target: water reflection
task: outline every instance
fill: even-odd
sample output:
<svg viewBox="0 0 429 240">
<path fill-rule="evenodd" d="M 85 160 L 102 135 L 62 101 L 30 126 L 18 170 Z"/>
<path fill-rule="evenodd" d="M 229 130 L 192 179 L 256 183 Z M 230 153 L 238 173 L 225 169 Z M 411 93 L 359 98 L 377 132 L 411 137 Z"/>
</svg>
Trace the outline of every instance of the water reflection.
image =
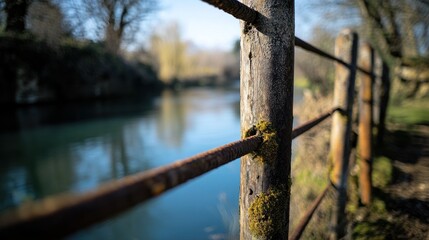
<svg viewBox="0 0 429 240">
<path fill-rule="evenodd" d="M 182 142 L 184 133 L 186 126 L 186 116 L 187 106 L 184 102 L 183 96 L 188 94 L 183 92 L 170 90 L 165 90 L 162 94 L 161 101 L 159 105 L 159 110 L 157 116 L 158 120 L 157 129 L 158 137 L 167 145 L 174 147 L 181 147 Z"/>
<path fill-rule="evenodd" d="M 97 187 L 100 183 L 170 163 L 236 140 L 240 138 L 239 107 L 239 89 L 222 89 L 196 88 L 178 91 L 166 90 L 160 96 L 144 101 L 138 100 L 75 104 L 63 106 L 43 106 L 21 109 L 7 115 L 12 117 L 2 121 L 9 122 L 8 126 L 16 126 L 0 133 L 0 210 L 5 210 L 26 201 L 68 191 L 75 192 L 86 191 Z M 235 161 L 168 192 L 160 197 L 140 205 L 124 214 L 76 234 L 71 239 L 235 239 L 238 235 L 238 217 L 239 161 Z M 14 118 L 20 120 L 12 124 Z"/>
<path fill-rule="evenodd" d="M 106 181 L 166 164 L 235 140 L 239 139 L 239 92 L 235 89 L 218 89 L 199 88 L 179 91 L 167 90 L 151 101 L 130 101 L 87 103 L 59 106 L 47 105 L 20 109 L 9 113 L 10 118 L 2 120 L 8 128 L 0 131 L 0 210 L 4 210 L 28 201 L 67 191 L 80 192 L 92 189 Z M 238 207 L 239 169 L 239 162 L 236 161 L 167 193 L 161 197 L 139 206 L 125 214 L 72 236 L 77 239 L 91 239 L 95 238 L 110 239 L 134 238 L 139 239 L 207 239 L 232 236 Z"/>
</svg>

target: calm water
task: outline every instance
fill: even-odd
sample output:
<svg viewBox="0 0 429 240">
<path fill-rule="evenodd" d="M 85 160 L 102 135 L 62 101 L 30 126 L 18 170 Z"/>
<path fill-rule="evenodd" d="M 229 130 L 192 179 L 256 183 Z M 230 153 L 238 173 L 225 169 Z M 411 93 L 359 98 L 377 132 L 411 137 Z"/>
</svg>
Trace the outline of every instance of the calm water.
<svg viewBox="0 0 429 240">
<path fill-rule="evenodd" d="M 222 89 L 197 88 L 178 91 L 166 90 L 156 97 L 144 100 L 91 103 L 60 106 L 44 106 L 32 107 L 9 112 L 0 134 L 0 212 L 25 202 L 64 192 L 83 192 L 96 187 L 101 183 L 170 163 L 239 139 L 239 89 Z M 140 205 L 121 215 L 73 235 L 70 239 L 235 239 L 238 235 L 239 160 L 237 160 L 178 187 L 157 198 Z"/>
</svg>

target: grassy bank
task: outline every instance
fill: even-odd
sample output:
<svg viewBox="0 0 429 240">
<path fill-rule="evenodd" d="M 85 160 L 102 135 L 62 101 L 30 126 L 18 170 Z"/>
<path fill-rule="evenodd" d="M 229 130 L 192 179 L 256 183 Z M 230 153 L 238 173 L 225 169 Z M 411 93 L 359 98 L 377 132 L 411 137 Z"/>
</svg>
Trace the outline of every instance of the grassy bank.
<svg viewBox="0 0 429 240">
<path fill-rule="evenodd" d="M 410 101 L 405 101 L 400 104 L 392 106 L 389 106 L 387 120 L 388 123 L 406 125 L 410 126 L 417 125 L 429 125 L 429 98 L 424 98 L 426 99 L 422 99 Z"/>
<path fill-rule="evenodd" d="M 394 193 L 404 191 L 398 188 L 404 187 L 407 189 L 414 189 L 419 183 L 414 181 L 412 176 L 403 172 L 393 165 L 394 161 L 400 162 L 400 166 L 405 166 L 409 169 L 415 166 L 418 156 L 415 152 L 420 150 L 416 149 L 413 135 L 420 125 L 429 125 L 429 99 L 418 99 L 420 100 L 405 101 L 397 105 L 389 106 L 387 120 L 387 125 L 389 130 L 385 138 L 384 146 L 378 151 L 380 155 L 374 158 L 372 175 L 374 188 L 373 193 L 373 203 L 368 207 L 358 206 L 351 211 L 353 230 L 352 235 L 353 239 L 424 239 L 425 234 L 421 222 L 417 219 L 408 215 L 409 210 L 401 209 L 403 205 L 408 206 L 408 201 L 413 202 L 417 201 L 414 194 L 412 200 Z M 400 183 L 404 176 L 408 184 Z M 411 205 L 411 209 L 419 207 Z"/>
<path fill-rule="evenodd" d="M 409 221 L 406 217 L 396 215 L 395 205 L 399 199 L 393 199 L 389 192 L 399 173 L 395 168 L 393 164 L 398 153 L 411 144 L 411 131 L 419 126 L 429 124 L 429 99 L 422 99 L 413 101 L 403 102 L 397 105 L 389 106 L 387 120 L 388 130 L 386 134 L 384 147 L 376 147 L 374 153 L 372 177 L 373 181 L 373 203 L 366 208 L 359 203 L 358 185 L 359 163 L 350 166 L 349 191 L 349 201 L 347 207 L 349 224 L 348 233 L 348 238 L 355 239 L 397 239 L 406 236 L 411 236 L 413 220 Z M 295 226 L 302 214 L 327 184 L 327 178 L 329 170 L 329 150 L 330 120 L 323 123 L 315 129 L 301 136 L 296 140 L 298 148 L 292 167 L 293 182 L 291 193 L 291 230 Z M 332 196 L 328 195 L 315 214 L 304 232 L 303 239 L 329 239 L 329 224 L 333 201 Z M 302 105 L 295 107 L 296 115 L 301 122 L 314 118 L 332 105 L 331 99 L 324 97 L 316 98 L 310 95 L 304 97 Z M 406 221 L 407 227 L 402 226 L 402 221 Z M 352 154 L 358 157 L 357 153 L 353 150 Z M 422 230 L 418 230 L 416 234 L 421 234 Z M 404 158 L 411 157 L 404 153 Z"/>
</svg>

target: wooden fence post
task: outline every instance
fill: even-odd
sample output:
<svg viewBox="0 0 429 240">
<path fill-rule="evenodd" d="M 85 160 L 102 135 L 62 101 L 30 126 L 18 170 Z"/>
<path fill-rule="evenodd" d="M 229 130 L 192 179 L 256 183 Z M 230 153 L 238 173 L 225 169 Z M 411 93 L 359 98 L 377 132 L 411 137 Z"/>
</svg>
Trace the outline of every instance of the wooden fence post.
<svg viewBox="0 0 429 240">
<path fill-rule="evenodd" d="M 256 0 L 244 0 L 243 3 L 259 12 L 258 17 L 255 22 L 251 24 L 241 21 L 241 104 L 241 131 L 242 137 L 254 134 L 261 134 L 264 140 L 258 150 L 241 158 L 240 211 L 240 239 L 287 239 L 288 235 L 290 185 L 291 135 L 293 116 L 293 74 L 294 52 L 294 0 L 281 1 L 271 0 L 262 1 Z"/>
<path fill-rule="evenodd" d="M 381 147 L 383 145 L 383 141 L 385 129 L 385 122 L 388 104 L 389 99 L 390 95 L 390 70 L 388 65 L 383 61 L 382 64 L 381 86 L 379 98 L 380 98 L 378 122 L 377 139 L 377 147 Z"/>
<path fill-rule="evenodd" d="M 335 56 L 349 64 L 349 68 L 339 63 L 335 63 L 334 107 L 340 107 L 343 111 L 334 113 L 332 122 L 331 139 L 331 157 L 333 168 L 330 174 L 330 178 L 332 183 L 336 188 L 335 198 L 336 202 L 334 206 L 331 222 L 332 226 L 332 230 L 330 234 L 330 239 L 338 239 L 345 235 L 345 208 L 347 196 L 346 191 L 349 159 L 351 148 L 351 136 L 352 114 L 356 73 L 357 52 L 358 38 L 357 34 L 349 29 L 344 29 L 336 39 L 335 48 Z"/>
<path fill-rule="evenodd" d="M 373 71 L 374 75 L 373 82 L 372 87 L 373 85 L 372 95 L 373 95 L 372 99 L 373 119 L 372 117 L 373 122 L 373 126 L 377 128 L 377 131 L 380 121 L 380 110 L 382 86 L 382 73 L 383 61 L 380 55 L 374 53 L 374 67 L 373 65 L 374 70 Z"/>
<path fill-rule="evenodd" d="M 371 194 L 372 182 L 371 178 L 372 166 L 372 134 L 373 102 L 373 85 L 374 77 L 367 74 L 362 74 L 361 72 L 360 76 L 359 107 L 359 132 L 358 137 L 360 174 L 359 175 L 359 185 L 361 201 L 364 205 L 368 205 L 371 200 Z M 361 47 L 359 60 L 359 64 L 363 69 L 372 74 L 374 71 L 374 51 L 368 43 L 364 43 Z"/>
</svg>

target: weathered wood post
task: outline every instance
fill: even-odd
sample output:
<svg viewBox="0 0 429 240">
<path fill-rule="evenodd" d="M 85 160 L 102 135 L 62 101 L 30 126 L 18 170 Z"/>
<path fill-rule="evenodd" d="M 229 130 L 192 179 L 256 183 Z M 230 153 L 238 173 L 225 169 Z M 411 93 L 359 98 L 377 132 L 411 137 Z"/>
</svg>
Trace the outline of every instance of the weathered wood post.
<svg viewBox="0 0 429 240">
<path fill-rule="evenodd" d="M 254 0 L 244 0 L 243 3 L 259 12 L 257 20 L 252 24 L 241 22 L 241 127 L 242 137 L 254 134 L 261 134 L 264 140 L 259 149 L 253 154 L 249 154 L 241 158 L 240 213 L 240 239 L 287 239 L 288 233 L 290 179 L 292 114 L 293 102 L 293 74 L 294 52 L 294 0 L 281 1 L 271 0 L 262 1 Z"/>
<path fill-rule="evenodd" d="M 383 145 L 383 141 L 385 129 L 385 122 L 390 94 L 390 70 L 388 65 L 383 61 L 382 65 L 381 82 L 381 86 L 379 98 L 380 98 L 378 122 L 377 139 L 377 147 L 381 147 Z"/>
<path fill-rule="evenodd" d="M 333 167 L 330 176 L 330 180 L 337 190 L 335 194 L 335 203 L 331 220 L 332 228 L 330 235 L 330 239 L 338 239 L 345 235 L 345 208 L 347 196 L 346 191 L 349 159 L 351 148 L 351 136 L 352 114 L 354 95 L 354 91 L 356 75 L 356 70 L 358 38 L 357 34 L 349 29 L 344 29 L 336 39 L 335 46 L 335 56 L 349 64 L 347 67 L 337 62 L 335 66 L 334 106 L 342 109 L 344 111 L 334 113 L 332 122 L 331 139 L 331 159 Z"/>
<path fill-rule="evenodd" d="M 359 160 L 360 171 L 359 178 L 359 185 L 361 201 L 364 205 L 368 205 L 371 200 L 371 194 L 372 182 L 371 178 L 372 166 L 372 134 L 373 100 L 373 88 L 374 74 L 373 76 L 374 68 L 374 51 L 368 43 L 366 43 L 361 46 L 359 61 L 359 65 L 372 75 L 365 74 L 363 73 L 359 74 L 361 81 L 360 80 L 359 103 L 359 127 L 358 142 L 360 159 Z"/>
<path fill-rule="evenodd" d="M 374 81 L 372 85 L 373 87 L 372 96 L 373 102 L 372 106 L 373 112 L 373 125 L 378 131 L 378 128 L 380 120 L 379 118 L 380 114 L 380 110 L 381 98 L 380 99 L 382 88 L 382 69 L 383 61 L 380 55 L 374 53 L 374 71 L 373 69 L 374 77 L 373 79 Z"/>
</svg>

